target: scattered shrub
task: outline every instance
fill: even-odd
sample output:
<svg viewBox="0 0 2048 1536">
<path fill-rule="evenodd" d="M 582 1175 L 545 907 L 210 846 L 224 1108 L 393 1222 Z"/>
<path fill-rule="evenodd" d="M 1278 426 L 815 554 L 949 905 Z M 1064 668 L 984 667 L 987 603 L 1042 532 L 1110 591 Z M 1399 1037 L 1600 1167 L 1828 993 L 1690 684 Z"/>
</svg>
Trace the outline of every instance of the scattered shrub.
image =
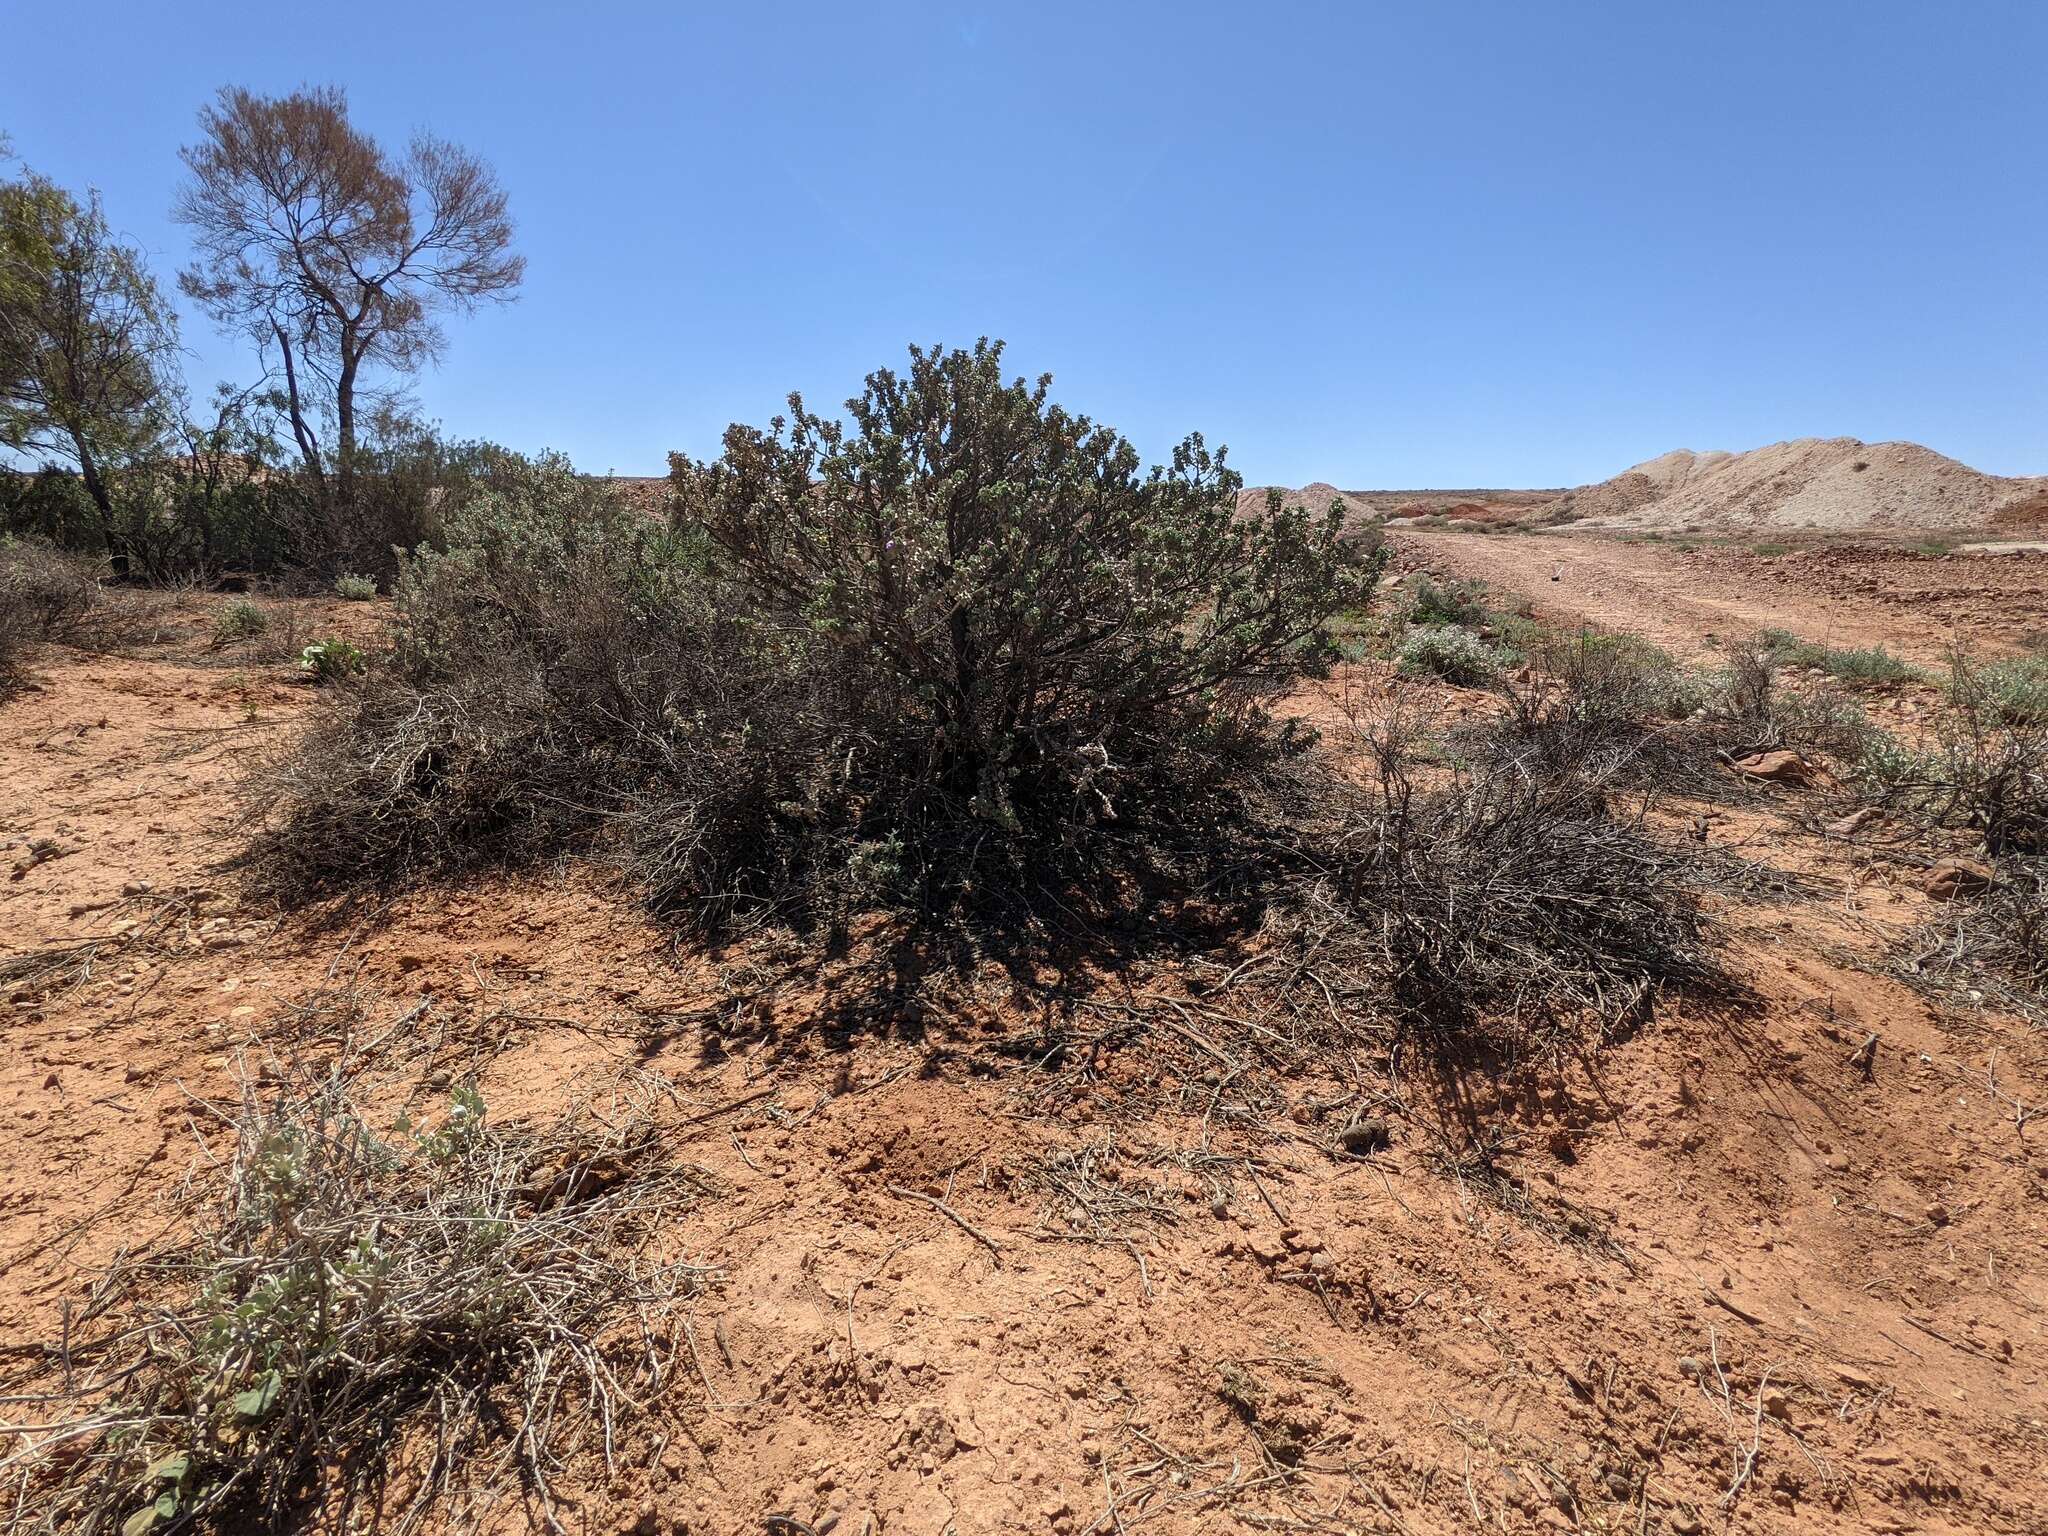
<svg viewBox="0 0 2048 1536">
<path fill-rule="evenodd" d="M 313 642 L 302 649 L 299 658 L 299 668 L 317 682 L 328 683 L 343 681 L 362 675 L 367 668 L 361 651 L 350 643 L 338 640 Z"/>
<path fill-rule="evenodd" d="M 0 697 L 18 683 L 22 667 L 35 647 L 45 641 L 79 639 L 100 598 L 96 572 L 85 562 L 40 542 L 0 538 Z"/>
<path fill-rule="evenodd" d="M 2048 726 L 2048 654 L 2013 658 L 1987 663 L 1978 669 L 1976 680 L 1985 696 L 1985 703 L 2002 723 L 2017 726 Z"/>
<path fill-rule="evenodd" d="M 348 601 L 366 601 L 374 599 L 378 594 L 378 585 L 373 578 L 359 574 L 345 573 L 336 578 L 334 588 L 338 596 Z"/>
<path fill-rule="evenodd" d="M 1879 646 L 1872 648 L 1834 650 L 1826 653 L 1821 665 L 1830 676 L 1853 687 L 1882 687 L 1920 679 L 1921 671 Z"/>
<path fill-rule="evenodd" d="M 1778 664 L 1819 670 L 1851 687 L 1879 687 L 1920 680 L 1925 676 L 1920 669 L 1888 652 L 1884 647 L 1836 649 L 1806 641 L 1783 629 L 1764 630 L 1758 640 Z"/>
<path fill-rule="evenodd" d="M 1505 658 L 1467 629 L 1445 624 L 1414 628 L 1401 641 L 1396 654 L 1400 670 L 1412 676 L 1432 676 L 1457 686 L 1486 686 L 1499 677 Z"/>
<path fill-rule="evenodd" d="M 1857 783 L 1875 800 L 1936 826 L 1976 832 L 1992 855 L 2048 853 L 2048 721 L 2009 714 L 2009 698 L 1990 671 L 1959 650 L 1951 654 L 1944 707 L 1934 722 L 1932 741 L 1924 747 L 1909 746 L 1873 730 L 1866 741 L 1856 772 Z"/>
<path fill-rule="evenodd" d="M 232 1158 L 220 1163 L 189 1237 L 117 1260 L 43 1361 L 67 1360 L 66 1371 L 12 1384 L 14 1402 L 35 1401 L 53 1423 L 41 1455 L 17 1456 L 10 1472 L 11 1531 L 351 1530 L 374 1513 L 411 1530 L 497 1481 L 546 1502 L 563 1454 L 587 1433 L 609 1439 L 617 1416 L 661 1390 L 668 1373 L 648 1333 L 700 1274 L 648 1252 L 650 1240 L 701 1185 L 666 1162 L 650 1123 L 571 1119 L 548 1131 L 494 1122 L 473 1090 L 461 1088 L 438 1120 L 377 1130 L 339 1073 L 210 1108 L 231 1120 Z M 71 1357 L 95 1361 L 86 1374 L 68 1370 Z"/>
<path fill-rule="evenodd" d="M 213 642 L 217 647 L 256 639 L 265 634 L 270 626 L 270 617 L 264 608 L 245 598 L 234 598 L 223 604 L 216 614 L 213 627 Z"/>
<path fill-rule="evenodd" d="M 1587 631 L 1567 635 L 1533 630 L 1526 643 L 1526 671 L 1500 684 L 1505 707 L 1498 717 L 1458 734 L 1462 749 L 1493 767 L 1545 782 L 1684 790 L 1693 793 L 1726 792 L 1731 786 L 1721 764 L 1729 754 L 1754 750 L 1757 729 L 1730 711 L 1712 712 L 1707 685 L 1657 647 L 1634 637 Z"/>
<path fill-rule="evenodd" d="M 1759 556 L 1772 557 L 1781 556 L 1790 552 L 1789 546 L 1781 543 L 1766 542 L 1752 546 L 1752 553 Z"/>
<path fill-rule="evenodd" d="M 1991 993 L 2001 1001 L 2039 1020 L 2048 1020 L 2048 856 L 2010 858 L 1999 862 L 1996 885 L 1982 896 L 1941 905 L 1908 944 L 1907 974 L 1915 980 Z"/>
<path fill-rule="evenodd" d="M 1419 573 L 1412 583 L 1403 616 L 1407 623 L 1413 625 L 1449 624 L 1475 629 L 1488 621 L 1484 584 L 1473 581 L 1457 581 L 1440 584 L 1426 573 Z"/>
</svg>

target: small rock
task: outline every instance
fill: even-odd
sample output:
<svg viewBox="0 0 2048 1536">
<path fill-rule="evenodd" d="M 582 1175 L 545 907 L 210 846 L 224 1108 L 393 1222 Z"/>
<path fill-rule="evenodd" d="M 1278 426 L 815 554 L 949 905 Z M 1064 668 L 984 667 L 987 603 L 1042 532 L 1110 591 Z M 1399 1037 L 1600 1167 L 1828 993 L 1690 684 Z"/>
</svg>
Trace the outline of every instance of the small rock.
<svg viewBox="0 0 2048 1536">
<path fill-rule="evenodd" d="M 1336 1137 L 1338 1148 L 1355 1157 L 1386 1149 L 1391 1144 L 1391 1129 L 1387 1121 L 1378 1117 L 1368 1117 L 1340 1130 Z"/>
<path fill-rule="evenodd" d="M 1946 1207 L 1939 1203 L 1930 1203 L 1923 1211 L 1924 1218 L 1932 1225 L 1939 1227 L 1947 1225 L 1951 1218 L 1950 1213 Z"/>
<path fill-rule="evenodd" d="M 1785 749 L 1758 753 L 1736 760 L 1734 767 L 1746 776 L 1768 782 L 1788 784 L 1805 784 L 1811 782 L 1814 776 L 1813 768 L 1798 754 Z"/>
<path fill-rule="evenodd" d="M 1949 901 L 1980 894 L 1996 884 L 1996 872 L 1987 865 L 1973 859 L 1958 857 L 1947 857 L 1936 862 L 1930 870 L 1922 888 L 1934 900 Z"/>
<path fill-rule="evenodd" d="M 1827 835 L 1845 839 L 1850 838 L 1873 823 L 1882 820 L 1882 812 L 1877 807 L 1865 807 L 1829 823 L 1824 829 Z"/>
<path fill-rule="evenodd" d="M 1846 1154 L 1836 1152 L 1827 1156 L 1825 1160 L 1825 1166 L 1831 1171 L 1840 1173 L 1850 1171 L 1850 1161 Z"/>
<path fill-rule="evenodd" d="M 1703 1373 L 1705 1367 L 1697 1358 L 1689 1356 L 1680 1356 L 1676 1363 L 1679 1373 L 1689 1379 L 1699 1379 Z"/>
<path fill-rule="evenodd" d="M 1765 1415 L 1779 1421 L 1787 1421 L 1790 1416 L 1789 1400 L 1782 1392 L 1766 1392 L 1762 1399 L 1762 1409 Z"/>
</svg>

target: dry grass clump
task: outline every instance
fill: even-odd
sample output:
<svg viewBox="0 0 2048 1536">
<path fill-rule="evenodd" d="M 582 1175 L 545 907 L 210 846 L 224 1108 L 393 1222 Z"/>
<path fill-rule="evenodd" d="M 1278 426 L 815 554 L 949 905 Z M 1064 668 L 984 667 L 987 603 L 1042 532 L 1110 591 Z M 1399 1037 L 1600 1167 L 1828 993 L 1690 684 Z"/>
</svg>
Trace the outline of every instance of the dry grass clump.
<svg viewBox="0 0 2048 1536">
<path fill-rule="evenodd" d="M 1905 970 L 1912 979 L 1933 984 L 1944 991 L 1971 990 L 1988 995 L 2037 1020 L 2048 1020 L 2048 856 L 2006 858 L 1998 866 L 1998 883 L 1983 895 L 1946 904 L 1916 934 Z"/>
<path fill-rule="evenodd" d="M 2048 719 L 2034 719 L 2011 708 L 2006 677 L 1959 650 L 1951 653 L 1943 707 L 1927 743 L 1913 746 L 1873 732 L 1866 743 L 1856 774 L 1865 794 L 1881 805 L 1937 828 L 1973 832 L 1992 856 L 2048 853 Z"/>
<path fill-rule="evenodd" d="M 35 647 L 45 642 L 74 640 L 81 636 L 100 597 L 95 567 L 80 558 L 36 542 L 0 538 L 0 698 L 20 683 L 22 669 Z"/>
<path fill-rule="evenodd" d="M 1635 638 L 1581 630 L 1571 634 L 1537 632 L 1526 639 L 1526 666 L 1499 684 L 1504 707 L 1497 717 L 1460 734 L 1459 748 L 1494 770 L 1512 773 L 1526 780 L 1720 796 L 1736 788 L 1724 767 L 1727 757 L 1756 749 L 1762 733 L 1747 704 L 1710 708 L 1721 701 L 1703 682 L 1657 648 Z"/>
<path fill-rule="evenodd" d="M 1515 1061 L 1597 1041 L 1645 1020 L 1660 987 L 1720 985 L 1704 942 L 1697 890 L 1687 856 L 1656 841 L 1638 821 L 1613 814 L 1609 797 L 1576 773 L 1539 771 L 1512 760 L 1483 763 L 1430 786 L 1416 781 L 1419 722 L 1397 712 L 1367 728 L 1363 742 L 1377 782 L 1339 800 L 1329 822 L 1305 841 L 1313 868 L 1295 878 L 1289 898 L 1268 920 L 1275 948 L 1246 969 L 1245 980 L 1278 979 L 1306 1005 L 1306 1027 L 1353 1038 L 1374 1033 L 1436 1053 Z"/>
<path fill-rule="evenodd" d="M 669 1364 L 654 1340 L 662 1312 L 706 1277 L 657 1255 L 650 1239 L 701 1191 L 698 1177 L 669 1163 L 644 1117 L 572 1118 L 548 1130 L 493 1122 L 473 1089 L 458 1089 L 442 1116 L 376 1130 L 345 1064 L 218 1108 L 231 1143 L 193 1192 L 189 1235 L 120 1256 L 8 1391 L 15 1409 L 1 1510 L 8 1531 L 80 1533 L 353 1529 L 364 1519 L 399 1533 L 512 1494 L 552 1527 L 552 1489 L 572 1456 L 610 1457 L 615 1422 L 665 1386 Z"/>
</svg>

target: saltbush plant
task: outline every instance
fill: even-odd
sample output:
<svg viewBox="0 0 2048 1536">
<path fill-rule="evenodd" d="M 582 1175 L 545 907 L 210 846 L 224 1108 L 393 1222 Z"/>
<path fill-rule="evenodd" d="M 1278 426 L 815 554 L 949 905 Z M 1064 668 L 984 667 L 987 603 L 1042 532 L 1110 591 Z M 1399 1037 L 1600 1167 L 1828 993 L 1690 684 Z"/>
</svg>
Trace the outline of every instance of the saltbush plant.
<svg viewBox="0 0 2048 1536">
<path fill-rule="evenodd" d="M 220 646 L 253 640 L 263 635 L 270 626 L 269 615 L 261 606 L 245 598 L 234 598 L 223 604 L 216 614 L 213 627 L 214 644 Z"/>
<path fill-rule="evenodd" d="M 1459 686 L 1478 687 L 1491 683 L 1500 675 L 1505 658 L 1469 630 L 1449 623 L 1414 627 L 1403 639 L 1395 655 L 1400 669 L 1411 676 L 1431 676 Z"/>
<path fill-rule="evenodd" d="M 280 895 L 435 869 L 600 850 L 627 866 L 658 904 L 698 922 L 773 912 L 794 920 L 885 900 L 905 907 L 1049 910 L 1045 897 L 1124 901 L 1134 873 L 1213 851 L 1263 769 L 1300 740 L 1267 718 L 1266 699 L 1331 660 L 1328 620 L 1364 608 L 1381 563 L 1342 540 L 1342 517 L 1271 505 L 1263 518 L 1237 516 L 1238 476 L 1196 436 L 1149 473 L 1123 438 L 1050 402 L 1047 382 L 1004 379 L 999 345 L 913 353 L 908 373 L 876 372 L 840 423 L 809 413 L 799 399 L 766 430 L 734 426 L 717 461 L 672 460 L 671 521 L 655 523 L 556 461 L 527 466 L 448 512 L 443 549 L 410 557 L 397 584 L 395 652 L 269 774 L 256 860 Z"/>
<path fill-rule="evenodd" d="M 363 674 L 367 667 L 360 649 L 344 640 L 325 640 L 311 643 L 304 647 L 299 656 L 299 669 L 317 682 L 330 683 L 348 680 Z"/>
<path fill-rule="evenodd" d="M 378 594 L 378 586 L 373 577 L 348 572 L 337 577 L 334 584 L 337 595 L 348 601 L 366 601 L 374 599 Z"/>
</svg>

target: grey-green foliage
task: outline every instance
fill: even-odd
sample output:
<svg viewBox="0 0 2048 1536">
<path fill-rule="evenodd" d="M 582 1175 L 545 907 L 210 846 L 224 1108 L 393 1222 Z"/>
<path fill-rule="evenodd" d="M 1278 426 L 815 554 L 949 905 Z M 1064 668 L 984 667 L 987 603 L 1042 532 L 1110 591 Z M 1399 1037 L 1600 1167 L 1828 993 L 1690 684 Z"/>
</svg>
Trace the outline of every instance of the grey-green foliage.
<svg viewBox="0 0 2048 1536">
<path fill-rule="evenodd" d="M 1989 708 L 2003 721 L 2011 725 L 2048 726 L 2048 655 L 2028 655 L 1983 664 L 1977 674 Z"/>
<path fill-rule="evenodd" d="M 223 604 L 216 614 L 213 627 L 214 643 L 224 645 L 257 638 L 268 630 L 270 622 L 269 614 L 255 602 L 242 598 L 234 598 Z"/>
<path fill-rule="evenodd" d="M 673 462 L 674 516 L 657 522 L 556 461 L 507 469 L 447 513 L 442 548 L 416 551 L 396 582 L 394 650 L 280 761 L 256 862 L 287 899 L 335 884 L 596 849 L 621 861 L 662 908 L 699 922 L 761 910 L 811 914 L 886 901 L 1019 909 L 1011 897 L 1120 900 L 1130 868 L 1219 855 L 1263 769 L 1297 742 L 1262 707 L 1273 694 L 1330 660 L 1329 619 L 1365 607 L 1381 563 L 1341 541 L 1341 519 L 1272 506 L 1264 517 L 1237 516 L 1238 478 L 1196 438 L 1147 474 L 1126 441 L 1048 402 L 1045 386 L 1003 381 L 998 347 L 915 354 L 909 375 L 873 374 L 846 427 L 802 411 L 764 432 L 735 426 L 717 463 Z"/>
<path fill-rule="evenodd" d="M 875 371 L 841 423 L 807 411 L 798 396 L 767 430 L 733 426 L 717 462 L 671 459 L 678 514 L 706 533 L 765 622 L 802 625 L 819 638 L 822 664 L 848 680 L 862 728 L 881 736 L 893 773 L 1013 831 L 1035 816 L 1057 825 L 1108 814 L 1143 764 L 1202 736 L 1261 695 L 1328 664 L 1327 620 L 1366 601 L 1383 563 L 1345 545 L 1341 507 L 1314 514 L 1270 500 L 1264 517 L 1238 517 L 1239 476 L 1195 434 L 1149 474 L 1122 436 L 1049 400 L 1049 380 L 1004 379 L 1001 343 L 979 342 L 971 351 L 912 348 L 908 372 Z"/>
<path fill-rule="evenodd" d="M 374 578 L 356 573 L 344 573 L 335 579 L 334 588 L 337 595 L 348 601 L 366 601 L 374 599 L 378 593 L 378 587 Z"/>
<path fill-rule="evenodd" d="M 391 1512 L 397 1529 L 418 1529 L 436 1505 L 459 1517 L 463 1498 L 499 1476 L 545 1495 L 565 1446 L 607 1431 L 627 1392 L 606 1353 L 622 1324 L 652 1324 L 696 1278 L 691 1269 L 641 1252 L 654 1215 L 671 1216 L 702 1184 L 666 1160 L 644 1116 L 617 1127 L 570 1119 L 550 1132 L 492 1121 L 474 1088 L 457 1087 L 439 1113 L 379 1130 L 342 1072 L 309 1083 L 287 1065 L 281 1083 L 221 1110 L 230 1136 L 199 1191 L 210 1197 L 141 1263 L 115 1261 L 65 1341 L 108 1365 L 87 1392 L 62 1381 L 38 1407 L 62 1424 L 61 1454 L 30 1465 L 0 1492 L 0 1524 L 21 1533 L 352 1530 L 364 1508 Z M 393 1450 L 439 1434 L 443 1451 L 414 1463 Z M 400 1464 L 410 1473 L 401 1497 L 388 1484 Z M 634 1375 L 634 1395 L 652 1394 L 656 1380 Z"/>
<path fill-rule="evenodd" d="M 1436 624 L 1412 628 L 1398 647 L 1397 660 L 1401 670 L 1411 675 L 1432 676 L 1460 686 L 1479 686 L 1492 682 L 1501 672 L 1505 658 L 1468 629 L 1449 624 Z"/>
</svg>

